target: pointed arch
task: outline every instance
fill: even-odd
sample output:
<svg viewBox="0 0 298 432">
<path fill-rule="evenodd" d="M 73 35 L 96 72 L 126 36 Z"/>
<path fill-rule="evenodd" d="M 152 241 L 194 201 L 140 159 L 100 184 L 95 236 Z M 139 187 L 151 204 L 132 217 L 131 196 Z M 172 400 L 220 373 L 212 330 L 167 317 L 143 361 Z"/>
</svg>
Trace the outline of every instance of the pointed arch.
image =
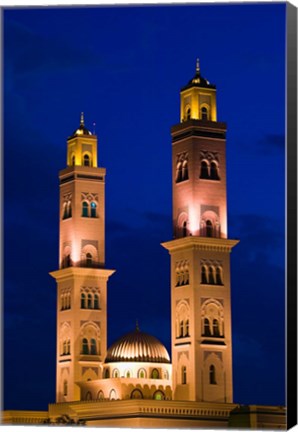
<svg viewBox="0 0 298 432">
<path fill-rule="evenodd" d="M 209 179 L 209 162 L 205 160 L 202 160 L 201 163 L 200 175 L 200 179 Z"/>
<path fill-rule="evenodd" d="M 207 267 L 204 265 L 202 265 L 201 268 L 201 284 L 208 284 L 207 271 Z"/>
<path fill-rule="evenodd" d="M 201 116 L 200 116 L 202 120 L 209 120 L 210 118 L 210 107 L 206 104 L 202 105 L 201 104 L 200 111 Z"/>
<path fill-rule="evenodd" d="M 202 335 L 210 337 L 224 337 L 224 309 L 222 304 L 217 300 L 212 298 L 207 300 L 203 303 L 201 308 L 202 326 Z"/>
<path fill-rule="evenodd" d="M 84 153 L 82 158 L 83 160 L 83 166 L 91 166 L 91 155 L 88 153 Z"/>
<path fill-rule="evenodd" d="M 89 203 L 87 201 L 83 201 L 82 204 L 82 217 L 89 217 Z"/>
<path fill-rule="evenodd" d="M 215 280 L 214 267 L 210 265 L 208 269 L 208 284 L 214 285 L 215 284 Z"/>
<path fill-rule="evenodd" d="M 210 167 L 210 180 L 217 180 L 221 179 L 219 177 L 218 168 L 218 164 L 213 160 L 212 162 L 211 160 Z"/>
<path fill-rule="evenodd" d="M 182 165 L 182 181 L 188 180 L 189 178 L 188 164 L 188 160 L 184 160 L 183 164 Z"/>
<path fill-rule="evenodd" d="M 143 399 L 143 394 L 141 390 L 139 389 L 135 389 L 131 392 L 130 399 Z"/>
<path fill-rule="evenodd" d="M 210 365 L 209 370 L 209 384 L 215 385 L 217 384 L 216 379 L 216 369 L 214 365 L 212 365 L 214 364 Z"/>
<path fill-rule="evenodd" d="M 182 181 L 182 162 L 179 161 L 176 166 L 176 183 L 178 183 Z"/>
</svg>

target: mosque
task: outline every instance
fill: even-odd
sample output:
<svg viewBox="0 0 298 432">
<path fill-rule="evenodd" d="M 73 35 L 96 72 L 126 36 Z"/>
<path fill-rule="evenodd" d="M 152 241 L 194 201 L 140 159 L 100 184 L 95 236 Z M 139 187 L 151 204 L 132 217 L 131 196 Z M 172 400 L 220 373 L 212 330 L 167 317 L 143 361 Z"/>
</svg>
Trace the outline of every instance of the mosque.
<svg viewBox="0 0 298 432">
<path fill-rule="evenodd" d="M 173 238 L 161 245 L 170 255 L 171 288 L 171 338 L 172 360 L 163 344 L 154 336 L 144 333 L 137 327 L 107 348 L 107 285 L 115 270 L 105 268 L 105 168 L 97 166 L 97 137 L 86 128 L 83 113 L 79 126 L 67 140 L 66 168 L 60 171 L 60 208 L 59 269 L 50 273 L 57 283 L 57 348 L 56 371 L 56 403 L 50 404 L 47 412 L 21 411 L 8 411 L 3 413 L 3 422 L 10 424 L 32 424 L 55 423 L 55 419 L 65 416 L 75 422 L 82 422 L 88 426 L 172 428 L 286 428 L 286 412 L 284 407 L 242 406 L 233 402 L 230 255 L 238 240 L 228 238 L 226 183 L 226 124 L 217 120 L 216 87 L 203 77 L 197 60 L 194 77 L 180 90 L 180 122 L 171 128 L 172 148 Z"/>
</svg>

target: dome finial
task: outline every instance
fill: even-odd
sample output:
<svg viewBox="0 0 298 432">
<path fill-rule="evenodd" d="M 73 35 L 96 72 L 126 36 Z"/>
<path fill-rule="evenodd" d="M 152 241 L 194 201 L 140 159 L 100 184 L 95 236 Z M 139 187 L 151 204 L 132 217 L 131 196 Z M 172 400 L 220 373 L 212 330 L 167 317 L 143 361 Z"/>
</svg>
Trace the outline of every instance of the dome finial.
<svg viewBox="0 0 298 432">
<path fill-rule="evenodd" d="M 199 58 L 197 58 L 196 61 L 196 73 L 200 73 L 200 67 Z"/>
<path fill-rule="evenodd" d="M 137 318 L 136 321 L 136 331 L 140 331 L 138 320 Z"/>
<path fill-rule="evenodd" d="M 81 112 L 81 114 L 80 125 L 84 126 L 84 112 Z"/>
</svg>

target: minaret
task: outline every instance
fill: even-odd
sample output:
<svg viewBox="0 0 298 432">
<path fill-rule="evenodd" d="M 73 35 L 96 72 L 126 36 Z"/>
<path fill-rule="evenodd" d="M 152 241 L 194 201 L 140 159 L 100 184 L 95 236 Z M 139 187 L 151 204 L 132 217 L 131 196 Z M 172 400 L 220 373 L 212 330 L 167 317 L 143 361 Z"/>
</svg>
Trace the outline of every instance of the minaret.
<svg viewBox="0 0 298 432">
<path fill-rule="evenodd" d="M 59 270 L 49 273 L 57 280 L 57 354 L 56 387 L 56 402 L 80 400 L 80 389 L 76 382 L 101 378 L 101 364 L 105 358 L 107 346 L 107 280 L 115 271 L 105 269 L 105 168 L 97 168 L 97 137 L 90 132 L 84 125 L 84 117 L 82 112 L 79 128 L 67 139 L 67 167 L 59 172 L 60 186 L 60 201 Z"/>
<path fill-rule="evenodd" d="M 230 279 L 230 251 L 239 241 L 228 239 L 227 225 L 226 178 L 226 123 L 217 122 L 216 101 L 216 87 L 201 76 L 199 61 L 197 60 L 195 76 L 181 91 L 181 102 L 180 123 L 172 127 L 172 176 L 173 198 L 173 230 L 174 240 L 161 244 L 169 251 L 171 258 L 171 315 L 173 380 L 173 399 L 178 400 L 221 402 L 233 402 L 232 369 L 231 306 Z"/>
</svg>

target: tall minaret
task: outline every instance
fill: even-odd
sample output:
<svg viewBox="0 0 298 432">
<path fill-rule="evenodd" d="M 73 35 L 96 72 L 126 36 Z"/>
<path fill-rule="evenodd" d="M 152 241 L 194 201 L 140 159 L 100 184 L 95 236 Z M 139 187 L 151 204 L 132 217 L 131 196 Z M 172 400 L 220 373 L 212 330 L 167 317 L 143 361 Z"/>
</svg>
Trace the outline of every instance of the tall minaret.
<svg viewBox="0 0 298 432">
<path fill-rule="evenodd" d="M 101 378 L 101 364 L 105 358 L 107 346 L 107 280 L 115 271 L 104 269 L 105 259 L 105 169 L 97 167 L 97 137 L 90 132 L 84 125 L 84 117 L 82 112 L 80 126 L 67 140 L 67 167 L 59 172 L 60 186 L 60 205 L 59 270 L 49 273 L 57 280 L 57 345 L 56 402 L 80 400 L 80 389 L 76 382 Z"/>
<path fill-rule="evenodd" d="M 172 140 L 173 230 L 174 240 L 162 244 L 171 255 L 171 313 L 173 380 L 173 399 L 178 400 L 232 402 L 233 397 L 230 280 L 230 251 L 239 241 L 228 239 L 227 226 L 226 181 L 226 123 L 217 122 L 216 101 L 216 87 L 201 76 L 199 61 L 197 61 L 195 76 L 181 91 L 181 104 L 180 123 L 171 128 Z"/>
</svg>

